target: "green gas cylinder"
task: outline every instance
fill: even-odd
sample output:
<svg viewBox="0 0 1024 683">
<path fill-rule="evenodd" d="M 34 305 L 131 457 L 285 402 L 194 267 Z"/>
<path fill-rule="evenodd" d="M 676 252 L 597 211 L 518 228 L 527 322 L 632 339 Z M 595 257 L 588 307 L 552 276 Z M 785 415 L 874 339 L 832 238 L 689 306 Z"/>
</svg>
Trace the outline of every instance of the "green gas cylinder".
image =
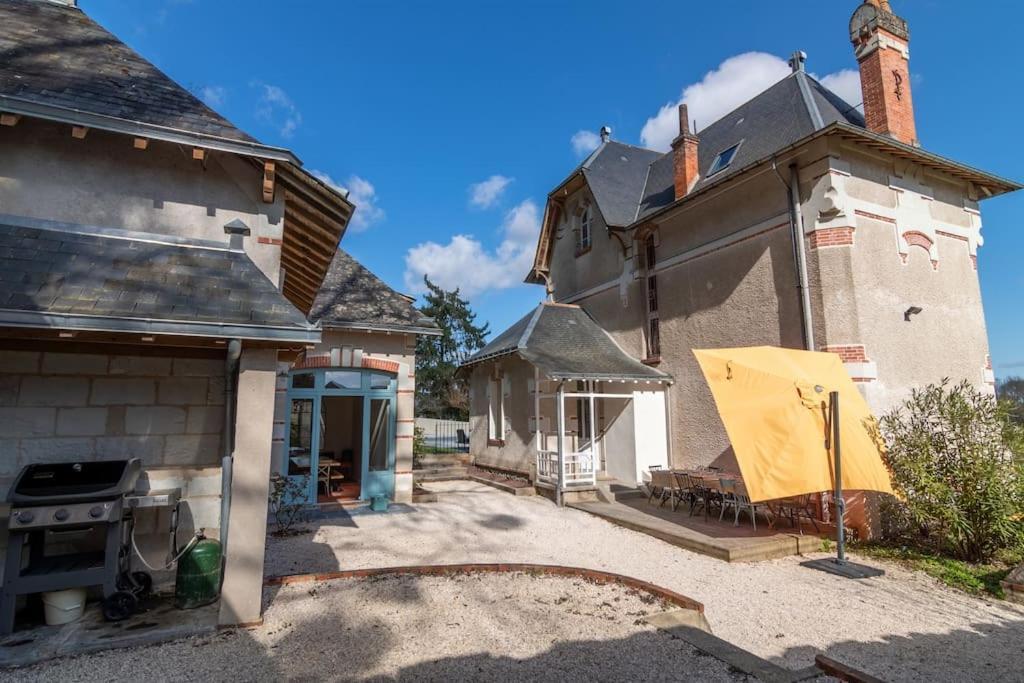
<svg viewBox="0 0 1024 683">
<path fill-rule="evenodd" d="M 175 604 L 180 609 L 191 609 L 212 603 L 217 599 L 220 587 L 222 551 L 220 542 L 212 539 L 200 538 L 178 561 L 175 590 Z"/>
</svg>

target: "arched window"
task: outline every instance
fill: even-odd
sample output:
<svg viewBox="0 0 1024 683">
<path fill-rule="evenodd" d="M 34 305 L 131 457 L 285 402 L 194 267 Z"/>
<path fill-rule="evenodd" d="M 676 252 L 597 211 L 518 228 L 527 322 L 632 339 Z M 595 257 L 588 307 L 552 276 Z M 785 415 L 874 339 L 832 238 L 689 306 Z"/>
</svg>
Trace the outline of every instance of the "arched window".
<svg viewBox="0 0 1024 683">
<path fill-rule="evenodd" d="M 589 250 L 591 246 L 592 235 L 591 231 L 592 223 L 592 210 L 590 204 L 584 204 L 581 208 L 578 217 L 578 225 L 576 233 L 576 254 L 579 255 Z"/>
</svg>

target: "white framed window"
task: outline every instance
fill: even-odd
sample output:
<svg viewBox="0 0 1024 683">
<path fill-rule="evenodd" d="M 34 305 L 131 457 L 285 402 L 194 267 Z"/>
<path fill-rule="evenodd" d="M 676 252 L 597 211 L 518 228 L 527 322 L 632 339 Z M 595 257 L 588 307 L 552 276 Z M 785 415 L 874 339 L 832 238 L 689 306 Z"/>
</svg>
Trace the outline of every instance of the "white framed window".
<svg viewBox="0 0 1024 683">
<path fill-rule="evenodd" d="M 581 254 L 590 249 L 592 242 L 592 209 L 590 204 L 584 204 L 581 208 L 578 215 L 578 224 L 576 234 L 576 251 L 577 255 Z"/>
</svg>

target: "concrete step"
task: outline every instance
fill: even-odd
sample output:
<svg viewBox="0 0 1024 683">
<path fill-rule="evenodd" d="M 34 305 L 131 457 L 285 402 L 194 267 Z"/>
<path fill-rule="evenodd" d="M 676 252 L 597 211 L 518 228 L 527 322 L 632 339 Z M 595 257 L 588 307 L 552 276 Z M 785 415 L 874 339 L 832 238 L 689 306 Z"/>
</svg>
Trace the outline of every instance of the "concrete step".
<svg viewBox="0 0 1024 683">
<path fill-rule="evenodd" d="M 597 489 L 598 491 L 598 498 L 601 502 L 612 503 L 624 500 L 638 498 L 647 498 L 648 494 L 645 490 L 622 483 L 617 480 L 609 478 L 603 478 L 598 481 Z"/>
<path fill-rule="evenodd" d="M 417 463 L 423 468 L 430 468 L 442 466 L 464 466 L 469 464 L 470 456 L 468 453 L 451 453 L 449 454 L 422 454 L 415 457 Z"/>
<path fill-rule="evenodd" d="M 435 467 L 413 470 L 413 476 L 414 482 L 444 481 L 462 479 L 466 479 L 468 475 L 468 468 L 464 466 L 444 466 L 442 467 Z"/>
<path fill-rule="evenodd" d="M 487 485 L 507 493 L 510 493 L 516 496 L 533 496 L 537 494 L 536 490 L 533 486 L 525 485 L 517 485 L 511 482 L 480 476 L 470 475 L 470 480 Z"/>
</svg>

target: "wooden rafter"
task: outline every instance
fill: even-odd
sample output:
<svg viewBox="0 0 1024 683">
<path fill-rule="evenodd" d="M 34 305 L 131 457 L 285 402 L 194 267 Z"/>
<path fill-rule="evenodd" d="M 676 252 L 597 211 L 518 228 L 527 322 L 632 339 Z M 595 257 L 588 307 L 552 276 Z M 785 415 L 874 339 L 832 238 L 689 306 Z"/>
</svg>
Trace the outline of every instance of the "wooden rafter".
<svg viewBox="0 0 1024 683">
<path fill-rule="evenodd" d="M 272 203 L 274 199 L 276 167 L 274 161 L 265 161 L 263 169 L 262 195 L 264 203 Z"/>
<path fill-rule="evenodd" d="M 72 128 L 72 137 L 76 139 L 84 139 L 89 132 L 89 128 L 85 126 L 74 125 Z"/>
<path fill-rule="evenodd" d="M 203 148 L 197 147 L 192 148 L 192 159 L 200 161 L 205 162 L 207 154 L 207 150 Z"/>
<path fill-rule="evenodd" d="M 0 125 L 5 126 L 14 126 L 18 124 L 21 119 L 21 115 L 9 113 L 0 113 Z"/>
<path fill-rule="evenodd" d="M 149 143 L 149 139 L 142 137 L 135 137 L 133 140 L 133 148 L 140 150 L 147 150 Z"/>
</svg>

